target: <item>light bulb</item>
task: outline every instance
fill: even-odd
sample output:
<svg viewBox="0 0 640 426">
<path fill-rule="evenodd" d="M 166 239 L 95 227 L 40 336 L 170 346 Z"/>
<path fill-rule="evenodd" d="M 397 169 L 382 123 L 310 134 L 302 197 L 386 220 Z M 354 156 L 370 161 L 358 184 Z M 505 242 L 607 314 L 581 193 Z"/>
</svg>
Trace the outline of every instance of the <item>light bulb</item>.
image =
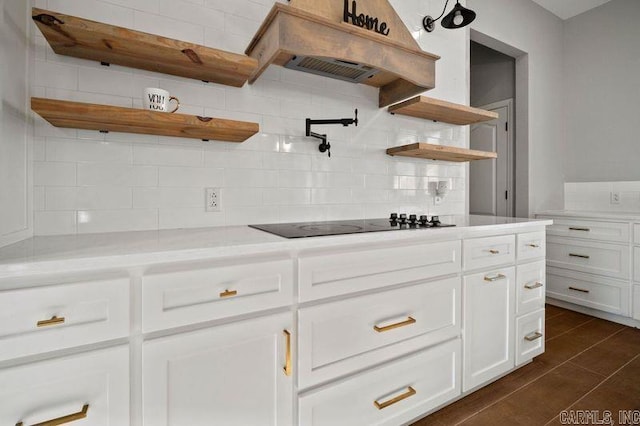
<svg viewBox="0 0 640 426">
<path fill-rule="evenodd" d="M 463 23 L 464 19 L 460 11 L 456 11 L 453 19 L 453 23 L 456 25 L 460 25 Z"/>
</svg>

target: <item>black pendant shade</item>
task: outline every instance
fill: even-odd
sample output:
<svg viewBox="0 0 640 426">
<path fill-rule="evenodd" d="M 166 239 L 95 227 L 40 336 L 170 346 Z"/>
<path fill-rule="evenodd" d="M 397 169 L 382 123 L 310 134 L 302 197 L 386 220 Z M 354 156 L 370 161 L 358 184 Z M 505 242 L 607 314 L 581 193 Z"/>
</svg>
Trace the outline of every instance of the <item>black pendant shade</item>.
<svg viewBox="0 0 640 426">
<path fill-rule="evenodd" d="M 462 6 L 457 2 L 452 11 L 443 18 L 441 24 L 444 28 L 455 29 L 463 27 L 469 25 L 476 17 L 476 13 L 473 11 Z"/>
</svg>

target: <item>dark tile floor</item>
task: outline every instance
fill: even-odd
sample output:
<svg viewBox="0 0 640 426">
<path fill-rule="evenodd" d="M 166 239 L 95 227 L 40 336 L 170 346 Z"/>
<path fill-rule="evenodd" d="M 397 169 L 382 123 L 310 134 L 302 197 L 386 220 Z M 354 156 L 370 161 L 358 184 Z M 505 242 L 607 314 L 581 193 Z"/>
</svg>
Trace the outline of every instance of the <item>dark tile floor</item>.
<svg viewBox="0 0 640 426">
<path fill-rule="evenodd" d="M 619 423 L 619 410 L 640 410 L 640 329 L 635 329 L 553 306 L 547 304 L 546 315 L 546 352 L 524 367 L 417 422 L 412 426 L 442 426 L 449 425 L 480 426 L 525 426 L 570 424 L 559 417 L 562 410 L 598 410 L 596 419 L 583 424 L 592 424 L 604 419 L 606 409 L 611 412 L 613 421 L 606 424 L 640 424 L 637 414 L 636 423 L 624 421 Z"/>
</svg>

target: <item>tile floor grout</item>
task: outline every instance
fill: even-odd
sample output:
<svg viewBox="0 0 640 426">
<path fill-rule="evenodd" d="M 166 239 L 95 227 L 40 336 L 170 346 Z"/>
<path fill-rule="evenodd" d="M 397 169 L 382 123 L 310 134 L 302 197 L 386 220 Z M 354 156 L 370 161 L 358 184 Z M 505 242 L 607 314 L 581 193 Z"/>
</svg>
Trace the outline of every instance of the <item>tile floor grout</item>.
<svg viewBox="0 0 640 426">
<path fill-rule="evenodd" d="M 455 426 L 461 425 L 468 420 L 491 407 L 529 385 L 559 368 L 560 367 L 568 363 L 573 359 L 585 352 L 600 344 L 624 330 L 624 327 L 614 333 L 599 341 L 590 346 L 554 367 L 544 373 L 521 386 L 497 400 L 486 406 L 469 416 L 459 422 L 455 423 Z M 572 330 L 595 320 L 595 318 L 585 322 L 578 326 L 573 328 Z M 572 405 L 576 403 L 579 401 L 574 401 Z M 553 421 L 554 417 L 549 421 Z"/>
</svg>

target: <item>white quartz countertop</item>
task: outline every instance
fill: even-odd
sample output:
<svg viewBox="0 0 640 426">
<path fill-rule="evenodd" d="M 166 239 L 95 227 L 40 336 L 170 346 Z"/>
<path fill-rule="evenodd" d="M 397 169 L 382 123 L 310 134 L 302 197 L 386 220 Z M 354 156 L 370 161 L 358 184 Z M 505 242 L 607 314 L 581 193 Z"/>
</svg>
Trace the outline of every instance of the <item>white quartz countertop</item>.
<svg viewBox="0 0 640 426">
<path fill-rule="evenodd" d="M 456 227 L 426 230 L 422 229 L 291 239 L 287 239 L 245 226 L 91 234 L 79 235 L 34 237 L 0 249 L 0 278 L 14 277 L 29 274 L 47 274 L 74 271 L 93 271 L 99 269 L 122 268 L 161 263 L 217 257 L 235 256 L 306 250 L 334 246 L 341 246 L 385 242 L 418 240 L 422 241 L 460 238 L 479 232 L 510 230 L 517 233 L 519 228 L 550 225 L 553 221 L 530 219 L 472 215 L 468 216 L 441 216 L 442 223 L 454 223 Z"/>
<path fill-rule="evenodd" d="M 599 211 L 586 211 L 564 210 L 551 210 L 535 213 L 539 216 L 550 216 L 577 217 L 597 219 L 610 220 L 639 221 L 640 223 L 640 213 L 634 212 L 621 212 Z"/>
</svg>

